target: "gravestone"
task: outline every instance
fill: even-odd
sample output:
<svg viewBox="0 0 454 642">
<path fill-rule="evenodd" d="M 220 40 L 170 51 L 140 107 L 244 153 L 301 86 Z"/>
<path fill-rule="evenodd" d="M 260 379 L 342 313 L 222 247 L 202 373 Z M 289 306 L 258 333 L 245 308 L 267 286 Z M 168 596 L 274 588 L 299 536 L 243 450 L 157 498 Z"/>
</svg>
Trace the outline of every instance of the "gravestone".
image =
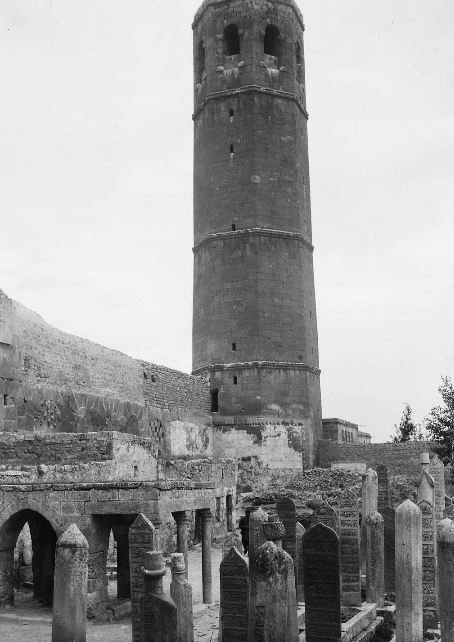
<svg viewBox="0 0 454 642">
<path fill-rule="evenodd" d="M 434 501 L 434 481 L 431 475 L 425 470 L 423 470 L 419 479 L 417 486 L 417 502 L 423 501 L 427 501 L 433 505 Z"/>
<path fill-rule="evenodd" d="M 141 624 L 141 639 L 145 642 L 174 642 L 178 639 L 177 634 L 178 627 L 177 610 L 175 603 L 171 598 L 164 595 L 163 586 L 163 577 L 166 573 L 162 551 L 146 552 L 144 565 L 142 569 L 145 585 L 145 593 L 140 602 Z"/>
<path fill-rule="evenodd" d="M 408 499 L 396 508 L 396 531 L 395 535 L 396 567 L 396 642 L 423 642 L 422 580 L 422 515 L 418 506 Z"/>
<path fill-rule="evenodd" d="M 234 530 L 225 536 L 222 543 L 222 558 L 224 558 L 230 551 L 232 547 L 236 548 L 243 555 L 243 548 L 242 539 Z"/>
<path fill-rule="evenodd" d="M 441 640 L 454 640 L 454 523 L 448 519 L 444 519 L 439 525 L 437 539 L 437 552 L 439 576 L 439 608 L 441 635 Z"/>
<path fill-rule="evenodd" d="M 305 532 L 303 540 L 305 611 L 306 642 L 338 642 L 341 638 L 341 612 L 339 572 L 339 539 L 335 531 L 321 523 L 313 526 Z"/>
<path fill-rule="evenodd" d="M 339 528 L 339 524 L 338 513 L 326 502 L 321 506 L 314 510 L 315 523 L 322 523 L 332 529 L 338 534 Z"/>
<path fill-rule="evenodd" d="M 282 541 L 282 547 L 292 558 L 294 563 L 295 581 L 298 582 L 298 555 L 296 537 L 296 525 L 297 521 L 296 512 L 296 506 L 294 501 L 289 498 L 282 498 L 276 502 L 277 513 L 280 521 L 283 524 L 285 531 Z"/>
<path fill-rule="evenodd" d="M 384 464 L 379 464 L 376 468 L 378 479 L 378 498 L 377 502 L 378 506 L 378 512 L 382 514 L 386 507 L 391 505 L 391 491 L 389 482 L 388 469 Z"/>
<path fill-rule="evenodd" d="M 445 507 L 445 474 L 444 465 L 436 455 L 434 455 L 430 462 L 429 468 L 429 472 L 434 481 L 434 503 L 435 519 L 437 523 L 442 520 Z"/>
<path fill-rule="evenodd" d="M 384 521 L 384 547 L 385 569 L 385 593 L 395 593 L 395 509 L 389 506 L 384 509 L 382 514 Z"/>
<path fill-rule="evenodd" d="M 436 547 L 436 530 L 434 508 L 432 504 L 426 501 L 417 502 L 422 515 L 422 575 L 423 597 L 423 620 L 424 630 L 436 628 L 438 623 L 437 608 Z"/>
<path fill-rule="evenodd" d="M 367 603 L 374 603 L 378 606 L 383 606 L 384 600 L 384 521 L 382 516 L 378 511 L 368 516 L 366 523 L 367 543 L 367 570 L 366 599 Z"/>
<path fill-rule="evenodd" d="M 54 596 L 52 631 L 52 642 L 85 642 L 86 638 L 87 583 L 88 579 L 88 542 L 76 525 L 72 524 L 61 536 L 57 541 L 55 555 Z"/>
<path fill-rule="evenodd" d="M 297 550 L 298 554 L 298 561 L 297 584 L 297 602 L 304 602 L 304 582 L 303 549 L 303 540 L 305 529 L 300 522 L 297 522 L 296 527 Z"/>
<path fill-rule="evenodd" d="M 140 602 L 145 593 L 145 582 L 142 570 L 145 560 L 146 553 L 155 549 L 156 543 L 156 532 L 152 523 L 143 514 L 139 514 L 130 529 L 129 534 L 130 579 L 131 587 L 131 609 L 132 631 L 132 642 L 142 642 L 141 631 L 141 625 Z"/>
<path fill-rule="evenodd" d="M 186 570 L 184 553 L 173 553 L 171 556 L 171 568 L 172 580 L 170 586 L 170 596 L 175 603 L 177 610 L 177 633 L 176 642 L 194 642 L 193 618 L 192 595 L 192 588 L 186 577 Z"/>
<path fill-rule="evenodd" d="M 378 476 L 375 470 L 368 468 L 363 478 L 362 487 L 362 499 L 360 539 L 360 549 L 361 569 L 362 573 L 366 573 L 367 540 L 366 535 L 366 520 L 369 515 L 377 511 L 378 507 Z"/>
<path fill-rule="evenodd" d="M 264 511 L 262 507 L 260 507 L 250 513 L 249 520 L 249 553 L 250 567 L 253 566 L 254 559 L 256 552 L 260 546 L 267 541 L 263 532 L 263 523 L 268 522 L 268 514 Z"/>
<path fill-rule="evenodd" d="M 339 527 L 340 549 L 340 581 L 342 600 L 342 604 L 353 606 L 361 606 L 361 595 L 360 549 L 359 511 L 357 495 L 352 491 L 346 490 L 339 497 Z"/>
<path fill-rule="evenodd" d="M 226 642 L 247 642 L 248 636 L 249 601 L 249 576 L 247 563 L 237 549 L 232 547 L 220 564 L 220 590 L 219 641 Z"/>
<path fill-rule="evenodd" d="M 296 593 L 293 561 L 290 555 L 282 549 L 278 548 L 273 542 L 268 541 L 258 549 L 256 557 L 256 575 L 250 578 L 249 642 L 298 642 L 299 635 L 298 631 Z"/>
</svg>

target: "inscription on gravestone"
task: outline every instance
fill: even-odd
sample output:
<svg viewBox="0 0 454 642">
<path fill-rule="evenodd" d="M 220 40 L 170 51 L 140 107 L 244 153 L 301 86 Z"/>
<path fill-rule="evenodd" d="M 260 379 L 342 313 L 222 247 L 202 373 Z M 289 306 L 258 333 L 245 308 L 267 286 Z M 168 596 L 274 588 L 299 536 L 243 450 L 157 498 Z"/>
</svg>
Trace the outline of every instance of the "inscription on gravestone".
<svg viewBox="0 0 454 642">
<path fill-rule="evenodd" d="M 338 514 L 329 504 L 325 503 L 323 505 L 314 510 L 314 515 L 317 523 L 322 523 L 332 529 L 338 534 L 339 529 L 339 525 Z"/>
<path fill-rule="evenodd" d="M 378 510 L 382 515 L 384 510 L 387 506 L 391 505 L 391 496 L 389 480 L 388 473 L 388 469 L 385 465 L 381 464 L 376 467 L 376 471 L 378 476 Z"/>
<path fill-rule="evenodd" d="M 141 610 L 140 609 L 141 599 L 145 594 L 145 582 L 142 570 L 145 561 L 146 553 L 155 549 L 156 539 L 156 532 L 152 523 L 143 514 L 139 514 L 130 529 L 129 534 L 130 578 L 131 586 L 131 609 L 132 631 L 132 642 L 142 642 Z"/>
<path fill-rule="evenodd" d="M 385 569 L 385 593 L 395 593 L 395 509 L 388 505 L 383 511 L 384 527 L 384 547 Z"/>
<path fill-rule="evenodd" d="M 433 505 L 426 501 L 421 501 L 418 504 L 422 514 L 422 560 L 423 610 L 424 628 L 432 628 L 437 625 L 437 604 L 436 573 L 436 563 L 435 522 Z"/>
<path fill-rule="evenodd" d="M 220 567 L 220 612 L 221 626 L 220 624 L 222 642 L 236 642 L 247 641 L 248 631 L 249 589 L 249 576 L 247 563 L 237 550 L 233 546 L 222 561 Z"/>
<path fill-rule="evenodd" d="M 339 642 L 341 635 L 341 611 L 339 581 L 339 539 L 336 533 L 328 527 L 320 523 L 307 530 L 303 538 L 305 608 L 306 642 Z"/>
<path fill-rule="evenodd" d="M 352 491 L 346 491 L 339 496 L 339 525 L 340 547 L 340 570 L 342 601 L 345 605 L 361 606 L 360 545 L 358 498 Z"/>
<path fill-rule="evenodd" d="M 294 564 L 296 584 L 298 581 L 297 573 L 298 571 L 298 556 L 297 543 L 296 522 L 297 524 L 296 507 L 295 502 L 289 498 L 284 498 L 276 501 L 276 507 L 279 518 L 285 529 L 285 534 L 282 540 L 282 548 L 292 557 Z"/>
<path fill-rule="evenodd" d="M 434 506 L 436 522 L 441 521 L 444 517 L 443 513 L 445 508 L 445 473 L 443 464 L 436 455 L 430 460 L 429 472 L 434 481 Z"/>
</svg>

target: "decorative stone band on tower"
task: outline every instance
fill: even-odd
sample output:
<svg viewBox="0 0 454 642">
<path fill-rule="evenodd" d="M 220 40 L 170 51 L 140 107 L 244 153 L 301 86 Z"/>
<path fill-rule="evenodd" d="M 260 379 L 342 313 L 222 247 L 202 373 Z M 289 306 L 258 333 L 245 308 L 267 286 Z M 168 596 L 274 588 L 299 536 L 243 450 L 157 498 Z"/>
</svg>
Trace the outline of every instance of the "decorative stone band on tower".
<svg viewBox="0 0 454 642">
<path fill-rule="evenodd" d="M 266 419 L 272 424 L 298 425 L 306 433 L 301 439 L 309 449 L 306 463 L 312 464 L 316 443 L 321 435 L 321 413 L 317 326 L 313 267 L 303 34 L 304 28 L 302 16 L 294 0 L 206 0 L 197 13 L 194 22 L 194 221 L 194 278 L 193 371 L 209 378 L 212 392 L 212 411 L 218 413 L 216 424 L 225 424 L 222 418 L 235 417 L 236 428 Z"/>
</svg>

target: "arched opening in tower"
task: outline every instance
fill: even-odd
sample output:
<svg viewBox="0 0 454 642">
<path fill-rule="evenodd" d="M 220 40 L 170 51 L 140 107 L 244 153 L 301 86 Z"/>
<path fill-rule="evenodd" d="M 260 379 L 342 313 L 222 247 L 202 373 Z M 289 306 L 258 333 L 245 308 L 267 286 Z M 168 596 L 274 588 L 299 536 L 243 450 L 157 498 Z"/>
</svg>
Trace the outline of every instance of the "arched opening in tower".
<svg viewBox="0 0 454 642">
<path fill-rule="evenodd" d="M 224 28 L 224 55 L 229 56 L 236 55 L 240 53 L 240 42 L 238 26 L 235 24 L 231 24 Z"/>
<path fill-rule="evenodd" d="M 280 42 L 280 33 L 278 28 L 274 25 L 268 25 L 265 30 L 264 45 L 264 54 L 279 58 Z"/>
</svg>

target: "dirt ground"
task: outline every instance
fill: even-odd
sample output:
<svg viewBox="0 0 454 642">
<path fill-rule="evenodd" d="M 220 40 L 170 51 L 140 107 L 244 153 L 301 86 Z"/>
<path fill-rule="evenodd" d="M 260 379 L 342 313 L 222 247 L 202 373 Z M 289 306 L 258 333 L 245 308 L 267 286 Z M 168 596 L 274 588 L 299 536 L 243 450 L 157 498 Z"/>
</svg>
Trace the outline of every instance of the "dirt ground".
<svg viewBox="0 0 454 642">
<path fill-rule="evenodd" d="M 22 592 L 16 596 L 16 605 L 14 609 L 0 612 L 0 640 L 7 642 L 50 642 L 52 627 L 52 611 L 43 607 L 31 598 L 31 593 Z M 189 580 L 193 589 L 194 620 L 195 642 L 217 642 L 218 630 L 219 586 L 219 566 L 221 559 L 221 548 L 213 548 L 212 555 L 213 597 L 213 605 L 202 605 L 201 551 L 198 547 L 189 554 Z M 87 642 L 131 642 L 131 624 L 129 618 L 119 621 L 95 623 L 87 621 Z M 167 594 L 170 581 L 170 570 L 164 578 L 164 586 Z"/>
</svg>

